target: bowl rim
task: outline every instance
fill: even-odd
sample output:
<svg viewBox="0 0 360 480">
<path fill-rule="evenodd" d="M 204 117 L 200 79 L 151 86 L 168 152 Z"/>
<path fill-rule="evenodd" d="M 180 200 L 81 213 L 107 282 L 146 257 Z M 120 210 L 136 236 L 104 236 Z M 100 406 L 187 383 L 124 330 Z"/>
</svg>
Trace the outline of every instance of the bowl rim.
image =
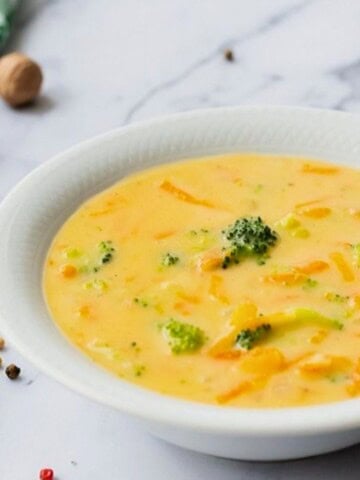
<svg viewBox="0 0 360 480">
<path fill-rule="evenodd" d="M 107 405 L 147 421 L 200 431 L 238 435 L 257 436 L 312 435 L 334 431 L 343 431 L 360 427 L 360 401 L 356 399 L 345 400 L 337 402 L 306 407 L 252 408 L 226 407 L 194 402 L 164 395 L 130 384 L 135 402 L 125 402 L 120 398 L 105 397 L 92 385 L 79 382 L 50 362 L 45 362 L 42 355 L 32 349 L 22 337 L 11 328 L 11 322 L 6 319 L 6 314 L 0 311 L 0 327 L 3 334 L 12 345 L 29 361 L 44 373 L 73 390 L 101 404 Z M 260 113 L 265 111 L 280 115 L 286 113 L 306 117 L 310 115 L 325 115 L 336 121 L 341 117 L 352 123 L 360 124 L 358 115 L 330 110 L 301 107 L 273 106 L 247 106 L 243 107 L 225 107 L 196 110 L 163 116 L 114 129 L 73 146 L 40 165 L 23 178 L 3 199 L 0 206 L 0 222 L 8 222 L 20 196 L 27 187 L 37 181 L 37 177 L 46 170 L 50 171 L 53 165 L 61 164 L 70 156 L 78 155 L 96 145 L 98 146 L 112 138 L 132 132 L 139 133 L 145 128 L 156 125 L 160 126 L 172 121 L 185 122 L 190 118 L 202 119 L 211 115 L 219 115 L 230 112 L 241 115 L 248 111 Z M 115 382 L 124 383 L 112 375 Z M 0 236 L 0 250 L 3 244 Z"/>
</svg>

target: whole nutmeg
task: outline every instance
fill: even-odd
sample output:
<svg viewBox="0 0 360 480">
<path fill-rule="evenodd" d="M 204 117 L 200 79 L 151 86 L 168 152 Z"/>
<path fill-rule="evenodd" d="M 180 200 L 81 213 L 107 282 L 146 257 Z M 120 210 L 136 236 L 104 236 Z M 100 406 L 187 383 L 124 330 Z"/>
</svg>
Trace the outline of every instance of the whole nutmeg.
<svg viewBox="0 0 360 480">
<path fill-rule="evenodd" d="M 39 93 L 43 78 L 42 72 L 40 66 L 35 62 L 21 53 L 16 52 L 4 56 L 0 58 L 0 94 L 6 102 L 15 107 L 30 103 Z"/>
</svg>

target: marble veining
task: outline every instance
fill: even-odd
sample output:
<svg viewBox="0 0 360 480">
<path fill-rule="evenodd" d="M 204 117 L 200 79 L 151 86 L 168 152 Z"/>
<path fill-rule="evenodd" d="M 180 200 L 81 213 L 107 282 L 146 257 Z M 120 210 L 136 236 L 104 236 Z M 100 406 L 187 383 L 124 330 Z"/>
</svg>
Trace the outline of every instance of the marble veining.
<svg viewBox="0 0 360 480">
<path fill-rule="evenodd" d="M 33 107 L 16 111 L 0 103 L 0 199 L 24 176 L 53 155 L 88 137 L 125 124 L 158 115 L 197 108 L 244 104 L 286 104 L 321 107 L 356 112 L 360 110 L 360 2 L 353 0 L 197 0 L 190 2 L 175 0 L 110 0 L 99 2 L 92 0 L 23 0 L 6 51 L 21 50 L 37 59 L 44 69 L 45 79 L 43 94 Z M 186 452 L 151 438 L 138 427 L 134 421 L 116 412 L 89 402 L 47 378 L 24 360 L 10 345 L 2 354 L 6 363 L 17 362 L 24 372 L 20 381 L 12 382 L 0 374 L 0 434 L 2 439 L 0 453 L 0 480 L 35 479 L 40 468 L 49 464 L 57 471 L 57 480 L 99 480 L 104 478 L 134 480 L 185 480 L 292 479 L 357 480 L 360 466 L 359 446 L 320 458 L 280 464 L 262 464 L 227 461 Z M 225 47 L 234 50 L 235 61 L 231 63 L 222 58 Z"/>
</svg>

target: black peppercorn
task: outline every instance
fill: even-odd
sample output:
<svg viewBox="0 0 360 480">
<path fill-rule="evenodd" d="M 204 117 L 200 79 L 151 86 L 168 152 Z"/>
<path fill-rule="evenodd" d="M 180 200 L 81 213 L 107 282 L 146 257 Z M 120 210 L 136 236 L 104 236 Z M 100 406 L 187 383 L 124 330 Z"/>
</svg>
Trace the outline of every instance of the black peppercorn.
<svg viewBox="0 0 360 480">
<path fill-rule="evenodd" d="M 225 49 L 224 52 L 224 56 L 225 60 L 227 60 L 229 62 L 233 62 L 235 60 L 233 51 L 230 49 Z"/>
<path fill-rule="evenodd" d="M 17 379 L 20 374 L 21 370 L 21 369 L 14 364 L 11 364 L 7 366 L 5 372 L 8 378 L 12 380 L 13 380 Z"/>
</svg>

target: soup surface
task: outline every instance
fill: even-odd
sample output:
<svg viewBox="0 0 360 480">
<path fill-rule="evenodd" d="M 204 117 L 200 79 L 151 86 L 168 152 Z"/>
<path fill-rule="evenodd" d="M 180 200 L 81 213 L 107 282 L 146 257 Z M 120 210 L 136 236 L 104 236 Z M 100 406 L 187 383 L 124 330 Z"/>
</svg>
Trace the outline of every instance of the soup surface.
<svg viewBox="0 0 360 480">
<path fill-rule="evenodd" d="M 68 339 L 96 362 L 123 379 L 163 393 L 196 401 L 230 406 L 269 407 L 304 405 L 343 400 L 358 395 L 360 388 L 360 171 L 306 159 L 254 154 L 231 154 L 163 165 L 128 177 L 86 202 L 67 220 L 54 239 L 44 268 L 44 291 L 52 317 Z"/>
</svg>

